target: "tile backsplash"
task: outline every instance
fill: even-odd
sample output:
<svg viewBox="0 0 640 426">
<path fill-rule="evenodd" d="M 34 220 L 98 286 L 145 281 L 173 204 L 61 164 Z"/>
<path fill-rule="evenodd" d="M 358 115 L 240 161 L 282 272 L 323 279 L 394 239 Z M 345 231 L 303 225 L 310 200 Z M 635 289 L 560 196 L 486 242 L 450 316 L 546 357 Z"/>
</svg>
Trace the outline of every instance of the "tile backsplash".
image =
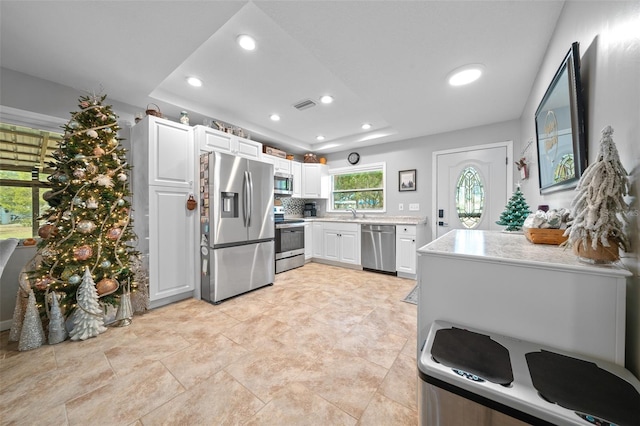
<svg viewBox="0 0 640 426">
<path fill-rule="evenodd" d="M 325 200 L 321 200 L 311 199 L 310 200 L 297 198 L 287 197 L 279 197 L 285 212 L 285 216 L 303 216 L 304 212 L 304 207 L 306 202 L 315 202 L 318 216 L 324 215 L 325 207 Z"/>
</svg>

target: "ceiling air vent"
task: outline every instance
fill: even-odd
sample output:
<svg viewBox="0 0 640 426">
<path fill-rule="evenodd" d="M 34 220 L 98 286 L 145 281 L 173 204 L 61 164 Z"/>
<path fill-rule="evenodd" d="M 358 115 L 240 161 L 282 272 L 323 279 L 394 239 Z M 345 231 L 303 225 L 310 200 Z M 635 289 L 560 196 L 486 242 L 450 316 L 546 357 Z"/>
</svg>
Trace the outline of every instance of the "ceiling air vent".
<svg viewBox="0 0 640 426">
<path fill-rule="evenodd" d="M 294 107 L 295 108 L 301 111 L 312 107 L 316 105 L 316 103 L 311 100 L 307 99 L 299 102 L 293 105 Z"/>
</svg>

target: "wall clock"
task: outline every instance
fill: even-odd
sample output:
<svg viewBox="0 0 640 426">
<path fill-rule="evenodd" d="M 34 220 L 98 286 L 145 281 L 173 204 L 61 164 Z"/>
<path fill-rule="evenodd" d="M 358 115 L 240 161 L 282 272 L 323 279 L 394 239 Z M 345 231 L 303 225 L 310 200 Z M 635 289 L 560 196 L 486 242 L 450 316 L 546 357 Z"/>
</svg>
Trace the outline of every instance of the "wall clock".
<svg viewBox="0 0 640 426">
<path fill-rule="evenodd" d="M 348 156 L 348 162 L 353 165 L 357 164 L 358 163 L 360 159 L 360 155 L 356 152 L 351 152 Z"/>
</svg>

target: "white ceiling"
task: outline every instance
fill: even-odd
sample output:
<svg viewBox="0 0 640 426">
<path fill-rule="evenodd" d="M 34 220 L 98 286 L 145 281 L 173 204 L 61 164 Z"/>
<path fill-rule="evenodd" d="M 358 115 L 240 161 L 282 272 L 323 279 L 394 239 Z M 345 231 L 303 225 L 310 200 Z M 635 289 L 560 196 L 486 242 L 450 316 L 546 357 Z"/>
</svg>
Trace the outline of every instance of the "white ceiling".
<svg viewBox="0 0 640 426">
<path fill-rule="evenodd" d="M 0 60 L 3 67 L 85 91 L 103 90 L 109 99 L 145 108 L 149 102 L 157 103 L 166 115 L 177 117 L 182 109 L 189 111 L 193 124 L 200 124 L 206 116 L 245 128 L 255 138 L 293 152 L 334 152 L 366 145 L 395 141 L 519 118 L 564 3 L 560 1 L 118 1 L 0 1 Z M 486 72 L 478 82 L 464 87 L 449 87 L 445 79 L 452 69 L 471 63 L 482 63 Z M 234 40 L 241 32 L 255 36 L 258 46 L 254 52 L 241 51 Z M 294 109 L 292 105 L 307 98 L 319 104 L 302 112 Z M 205 85 L 197 89 L 186 85 L 186 76 L 200 76 Z M 321 105 L 317 99 L 325 93 L 336 97 L 332 105 Z M 277 112 L 283 119 L 272 123 L 269 115 Z M 374 125 L 366 132 L 359 127 L 366 122 Z M 321 144 L 314 138 L 320 133 L 327 138 Z"/>
</svg>

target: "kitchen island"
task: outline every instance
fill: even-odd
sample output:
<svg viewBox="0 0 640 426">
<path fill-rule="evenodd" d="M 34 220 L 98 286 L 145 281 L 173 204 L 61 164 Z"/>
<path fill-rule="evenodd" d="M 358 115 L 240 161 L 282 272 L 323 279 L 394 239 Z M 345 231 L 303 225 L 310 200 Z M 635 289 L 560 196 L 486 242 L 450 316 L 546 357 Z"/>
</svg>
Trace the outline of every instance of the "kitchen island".
<svg viewBox="0 0 640 426">
<path fill-rule="evenodd" d="M 581 263 L 571 250 L 556 246 L 531 244 L 522 234 L 510 234 L 496 231 L 454 230 L 418 249 L 418 351 L 426 340 L 429 329 L 434 321 L 441 320 L 477 328 L 542 344 L 624 365 L 625 347 L 625 308 L 626 278 L 632 274 L 620 264 L 600 266 Z"/>
</svg>

